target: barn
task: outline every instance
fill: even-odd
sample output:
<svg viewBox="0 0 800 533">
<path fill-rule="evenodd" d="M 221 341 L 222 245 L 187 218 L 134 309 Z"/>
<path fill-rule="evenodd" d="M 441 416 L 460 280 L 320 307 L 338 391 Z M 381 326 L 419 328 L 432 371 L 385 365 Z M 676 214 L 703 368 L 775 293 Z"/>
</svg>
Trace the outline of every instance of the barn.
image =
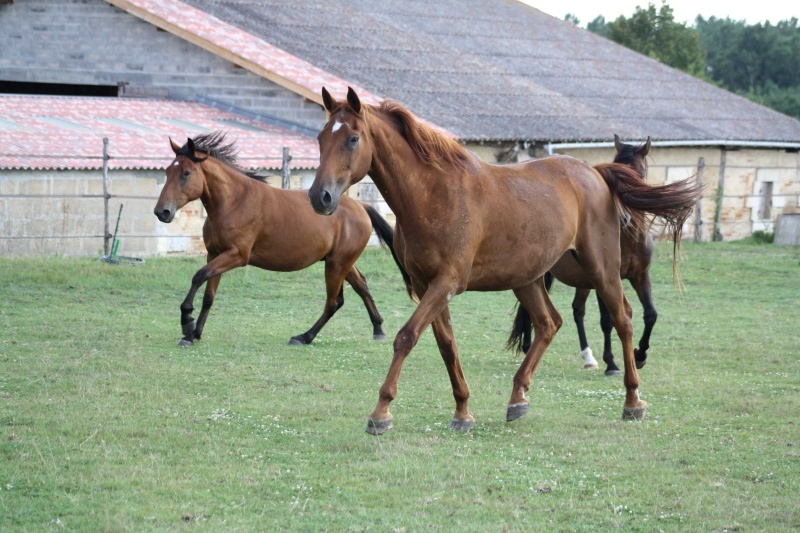
<svg viewBox="0 0 800 533">
<path fill-rule="evenodd" d="M 0 220 L 3 225 L 0 248 L 3 255 L 107 253 L 117 219 L 124 253 L 143 255 L 203 251 L 198 238 L 204 210 L 198 205 L 186 210 L 177 227 L 164 227 L 151 215 L 170 154 L 168 138 L 184 139 L 203 130 L 223 130 L 238 143 L 242 164 L 270 176 L 275 186 L 304 187 L 313 174 L 317 158 L 315 134 L 326 121 L 319 90 L 324 85 L 338 97 L 351 85 L 371 103 L 387 97 L 399 101 L 422 119 L 453 136 L 485 160 L 504 163 L 564 152 L 593 164 L 612 160 L 614 134 L 629 142 L 653 141 L 647 181 L 662 183 L 694 175 L 707 186 L 692 229 L 698 240 L 737 240 L 759 230 L 772 231 L 781 215 L 797 213 L 800 195 L 800 122 L 675 70 L 519 2 L 510 0 L 370 1 L 132 0 L 28 0 L 0 4 Z M 352 194 L 387 209 L 368 182 Z"/>
</svg>

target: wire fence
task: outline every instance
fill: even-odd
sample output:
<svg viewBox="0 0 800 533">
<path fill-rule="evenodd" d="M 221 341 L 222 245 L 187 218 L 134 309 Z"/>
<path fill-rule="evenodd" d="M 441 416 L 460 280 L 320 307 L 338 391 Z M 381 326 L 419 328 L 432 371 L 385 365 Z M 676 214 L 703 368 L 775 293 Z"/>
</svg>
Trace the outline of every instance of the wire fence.
<svg viewBox="0 0 800 533">
<path fill-rule="evenodd" d="M 694 215 L 689 223 L 694 225 L 694 240 L 721 240 L 724 228 L 740 228 L 733 232 L 737 234 L 750 233 L 757 228 L 770 231 L 774 224 L 777 213 L 773 206 L 800 206 L 800 193 L 783 193 L 763 190 L 752 193 L 734 193 L 726 192 L 725 176 L 742 172 L 756 174 L 760 171 L 781 171 L 798 172 L 798 168 L 782 166 L 726 165 L 724 155 L 721 164 L 706 165 L 703 158 L 699 159 L 693 176 L 701 183 L 711 182 L 715 186 L 707 188 L 696 207 Z M 114 199 L 123 202 L 131 200 L 156 201 L 159 195 L 125 194 L 111 193 L 110 161 L 154 161 L 166 162 L 164 157 L 113 155 L 109 154 L 109 142 L 107 138 L 103 140 L 102 155 L 92 156 L 36 155 L 0 153 L 0 162 L 5 158 L 76 160 L 102 161 L 102 193 L 87 193 L 83 194 L 55 193 L 6 192 L 0 187 L 0 200 L 4 200 L 8 217 L 10 203 L 31 200 L 60 199 L 102 200 L 103 216 L 103 233 L 64 232 L 51 235 L 12 235 L 7 233 L 0 238 L 9 241 L 19 240 L 66 239 L 103 239 L 103 249 L 105 256 L 113 252 L 114 236 L 110 230 L 114 215 L 111 204 Z M 281 187 L 290 189 L 291 166 L 292 156 L 288 147 L 284 147 L 282 157 L 236 157 L 239 162 L 256 161 L 272 160 L 280 162 Z M 165 235 L 146 232 L 126 231 L 123 236 L 127 238 L 159 238 Z M 651 164 L 649 170 L 651 176 L 654 170 L 659 170 L 664 174 L 675 166 Z M 198 238 L 197 234 L 170 234 L 168 238 Z M 751 212 L 732 217 L 725 215 L 730 209 Z M 365 200 L 378 195 L 376 190 L 365 192 Z M 766 216 L 760 218 L 752 216 L 755 209 Z M 275 167 L 255 168 L 258 174 Z M 703 227 L 712 225 L 711 234 L 705 233 Z M 702 210 L 714 207 L 713 215 Z M 741 189 L 741 183 L 735 183 L 736 188 Z M 146 165 L 154 169 L 159 165 Z M 3 174 L 0 170 L 0 185 Z"/>
</svg>

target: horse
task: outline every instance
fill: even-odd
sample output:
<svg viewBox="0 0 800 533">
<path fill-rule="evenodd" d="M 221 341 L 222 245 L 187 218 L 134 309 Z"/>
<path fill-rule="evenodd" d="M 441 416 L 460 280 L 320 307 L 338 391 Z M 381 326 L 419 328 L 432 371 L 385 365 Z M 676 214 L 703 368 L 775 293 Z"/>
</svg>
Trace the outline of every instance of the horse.
<svg viewBox="0 0 800 533">
<path fill-rule="evenodd" d="M 637 370 L 645 365 L 650 336 L 658 315 L 652 300 L 649 270 L 654 250 L 654 242 L 648 227 L 644 225 L 634 228 L 623 228 L 620 235 L 621 263 L 620 278 L 628 280 L 635 291 L 643 308 L 644 329 L 634 354 Z M 579 352 L 584 362 L 584 369 L 596 369 L 598 365 L 587 340 L 584 324 L 586 302 L 592 289 L 591 283 L 572 254 L 564 254 L 545 277 L 546 285 L 549 292 L 554 278 L 569 286 L 577 288 L 572 304 L 573 317 L 577 327 L 580 346 Z M 623 143 L 615 133 L 614 139 L 616 154 L 613 162 L 631 166 L 644 181 L 647 169 L 647 157 L 651 144 L 650 137 L 639 146 Z M 531 343 L 531 323 L 526 308 L 519 306 L 508 347 L 526 352 Z M 607 366 L 605 372 L 606 376 L 620 375 L 621 371 L 614 361 L 611 345 L 611 319 L 603 300 L 598 296 L 597 300 L 600 311 L 602 329 L 604 336 L 603 360 Z M 514 334 L 520 327 L 524 331 L 521 343 Z"/>
<path fill-rule="evenodd" d="M 189 292 L 180 307 L 183 338 L 179 341 L 178 346 L 189 346 L 200 340 L 223 273 L 249 264 L 266 270 L 285 272 L 301 270 L 319 261 L 325 261 L 326 299 L 322 316 L 304 333 L 291 337 L 289 345 L 306 345 L 311 343 L 322 328 L 344 303 L 343 282 L 347 281 L 364 302 L 373 327 L 373 340 L 386 339 L 382 327 L 383 320 L 368 289 L 366 279 L 354 264 L 368 243 L 374 229 L 381 243 L 392 249 L 393 229 L 373 208 L 347 197 L 342 199 L 342 212 L 333 218 L 320 217 L 310 208 L 305 191 L 273 188 L 262 178 L 239 167 L 235 158 L 237 149 L 234 143 L 225 144 L 225 133 L 214 132 L 200 135 L 180 146 L 170 139 L 175 158 L 166 169 L 166 181 L 153 212 L 161 222 L 170 223 L 178 210 L 191 201 L 199 198 L 208 214 L 202 230 L 207 253 L 207 263 L 194 274 Z M 192 315 L 195 295 L 203 283 L 207 283 L 197 322 Z"/>
<path fill-rule="evenodd" d="M 531 378 L 563 320 L 548 297 L 543 278 L 564 253 L 573 253 L 608 308 L 614 326 L 622 342 L 625 363 L 623 420 L 644 419 L 647 405 L 639 396 L 639 379 L 634 362 L 631 319 L 633 312 L 623 293 L 620 277 L 620 226 L 621 208 L 636 223 L 643 222 L 644 212 L 661 217 L 679 239 L 683 221 L 689 216 L 700 191 L 687 181 L 650 187 L 627 165 L 608 163 L 596 169 L 577 159 L 561 155 L 509 165 L 495 165 L 484 162 L 453 139 L 421 123 L 404 106 L 387 99 L 376 106 L 362 103 L 354 89 L 348 88 L 346 100 L 338 101 L 323 87 L 321 100 L 330 118 L 318 135 L 321 160 L 308 195 L 315 212 L 332 216 L 341 206 L 344 191 L 368 174 L 395 215 L 394 252 L 408 279 L 407 290 L 420 301 L 394 339 L 392 361 L 365 430 L 378 436 L 394 426 L 389 404 L 396 398 L 402 365 L 424 330 L 431 325 L 452 386 L 456 407 L 449 427 L 454 430 L 471 430 L 475 422 L 467 407 L 470 393 L 458 356 L 448 305 L 453 297 L 465 291 L 490 291 L 511 290 L 533 319 L 534 339 L 515 375 L 505 420 L 515 421 L 528 412 Z"/>
</svg>

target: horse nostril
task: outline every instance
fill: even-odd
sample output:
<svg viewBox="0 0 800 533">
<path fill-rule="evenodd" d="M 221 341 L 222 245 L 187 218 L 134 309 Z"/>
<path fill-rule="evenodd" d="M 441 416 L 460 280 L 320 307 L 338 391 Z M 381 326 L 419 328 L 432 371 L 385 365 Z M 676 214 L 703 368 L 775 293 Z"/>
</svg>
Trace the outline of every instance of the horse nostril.
<svg viewBox="0 0 800 533">
<path fill-rule="evenodd" d="M 320 194 L 320 200 L 322 204 L 322 206 L 326 208 L 330 207 L 330 206 L 332 202 L 332 197 L 329 191 L 325 190 L 322 190 Z"/>
</svg>

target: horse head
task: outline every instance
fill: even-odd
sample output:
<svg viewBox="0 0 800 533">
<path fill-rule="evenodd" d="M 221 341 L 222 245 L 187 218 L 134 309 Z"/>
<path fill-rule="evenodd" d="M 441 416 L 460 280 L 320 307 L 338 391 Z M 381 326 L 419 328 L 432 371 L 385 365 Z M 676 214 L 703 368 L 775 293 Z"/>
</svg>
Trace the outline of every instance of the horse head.
<svg viewBox="0 0 800 533">
<path fill-rule="evenodd" d="M 204 186 L 204 177 L 201 163 L 206 160 L 207 156 L 200 154 L 196 149 L 192 139 L 187 139 L 187 143 L 182 146 L 177 145 L 170 137 L 171 147 L 176 156 L 166 169 L 166 181 L 153 212 L 160 221 L 167 223 L 172 221 L 177 211 L 189 202 L 201 197 Z"/>
<path fill-rule="evenodd" d="M 633 168 L 643 180 L 647 172 L 647 156 L 649 153 L 651 145 L 651 138 L 648 136 L 647 140 L 642 144 L 637 146 L 622 142 L 618 135 L 614 134 L 614 143 L 617 154 L 612 162 L 625 164 Z"/>
<path fill-rule="evenodd" d="M 313 183 L 308 194 L 312 206 L 317 213 L 329 215 L 336 211 L 342 193 L 352 185 L 359 182 L 368 173 L 372 160 L 372 149 L 367 129 L 366 109 L 353 89 L 349 87 L 346 101 L 336 101 L 324 87 L 322 93 L 324 106 L 329 115 L 329 120 L 318 136 L 320 151 L 320 163 Z"/>
</svg>

